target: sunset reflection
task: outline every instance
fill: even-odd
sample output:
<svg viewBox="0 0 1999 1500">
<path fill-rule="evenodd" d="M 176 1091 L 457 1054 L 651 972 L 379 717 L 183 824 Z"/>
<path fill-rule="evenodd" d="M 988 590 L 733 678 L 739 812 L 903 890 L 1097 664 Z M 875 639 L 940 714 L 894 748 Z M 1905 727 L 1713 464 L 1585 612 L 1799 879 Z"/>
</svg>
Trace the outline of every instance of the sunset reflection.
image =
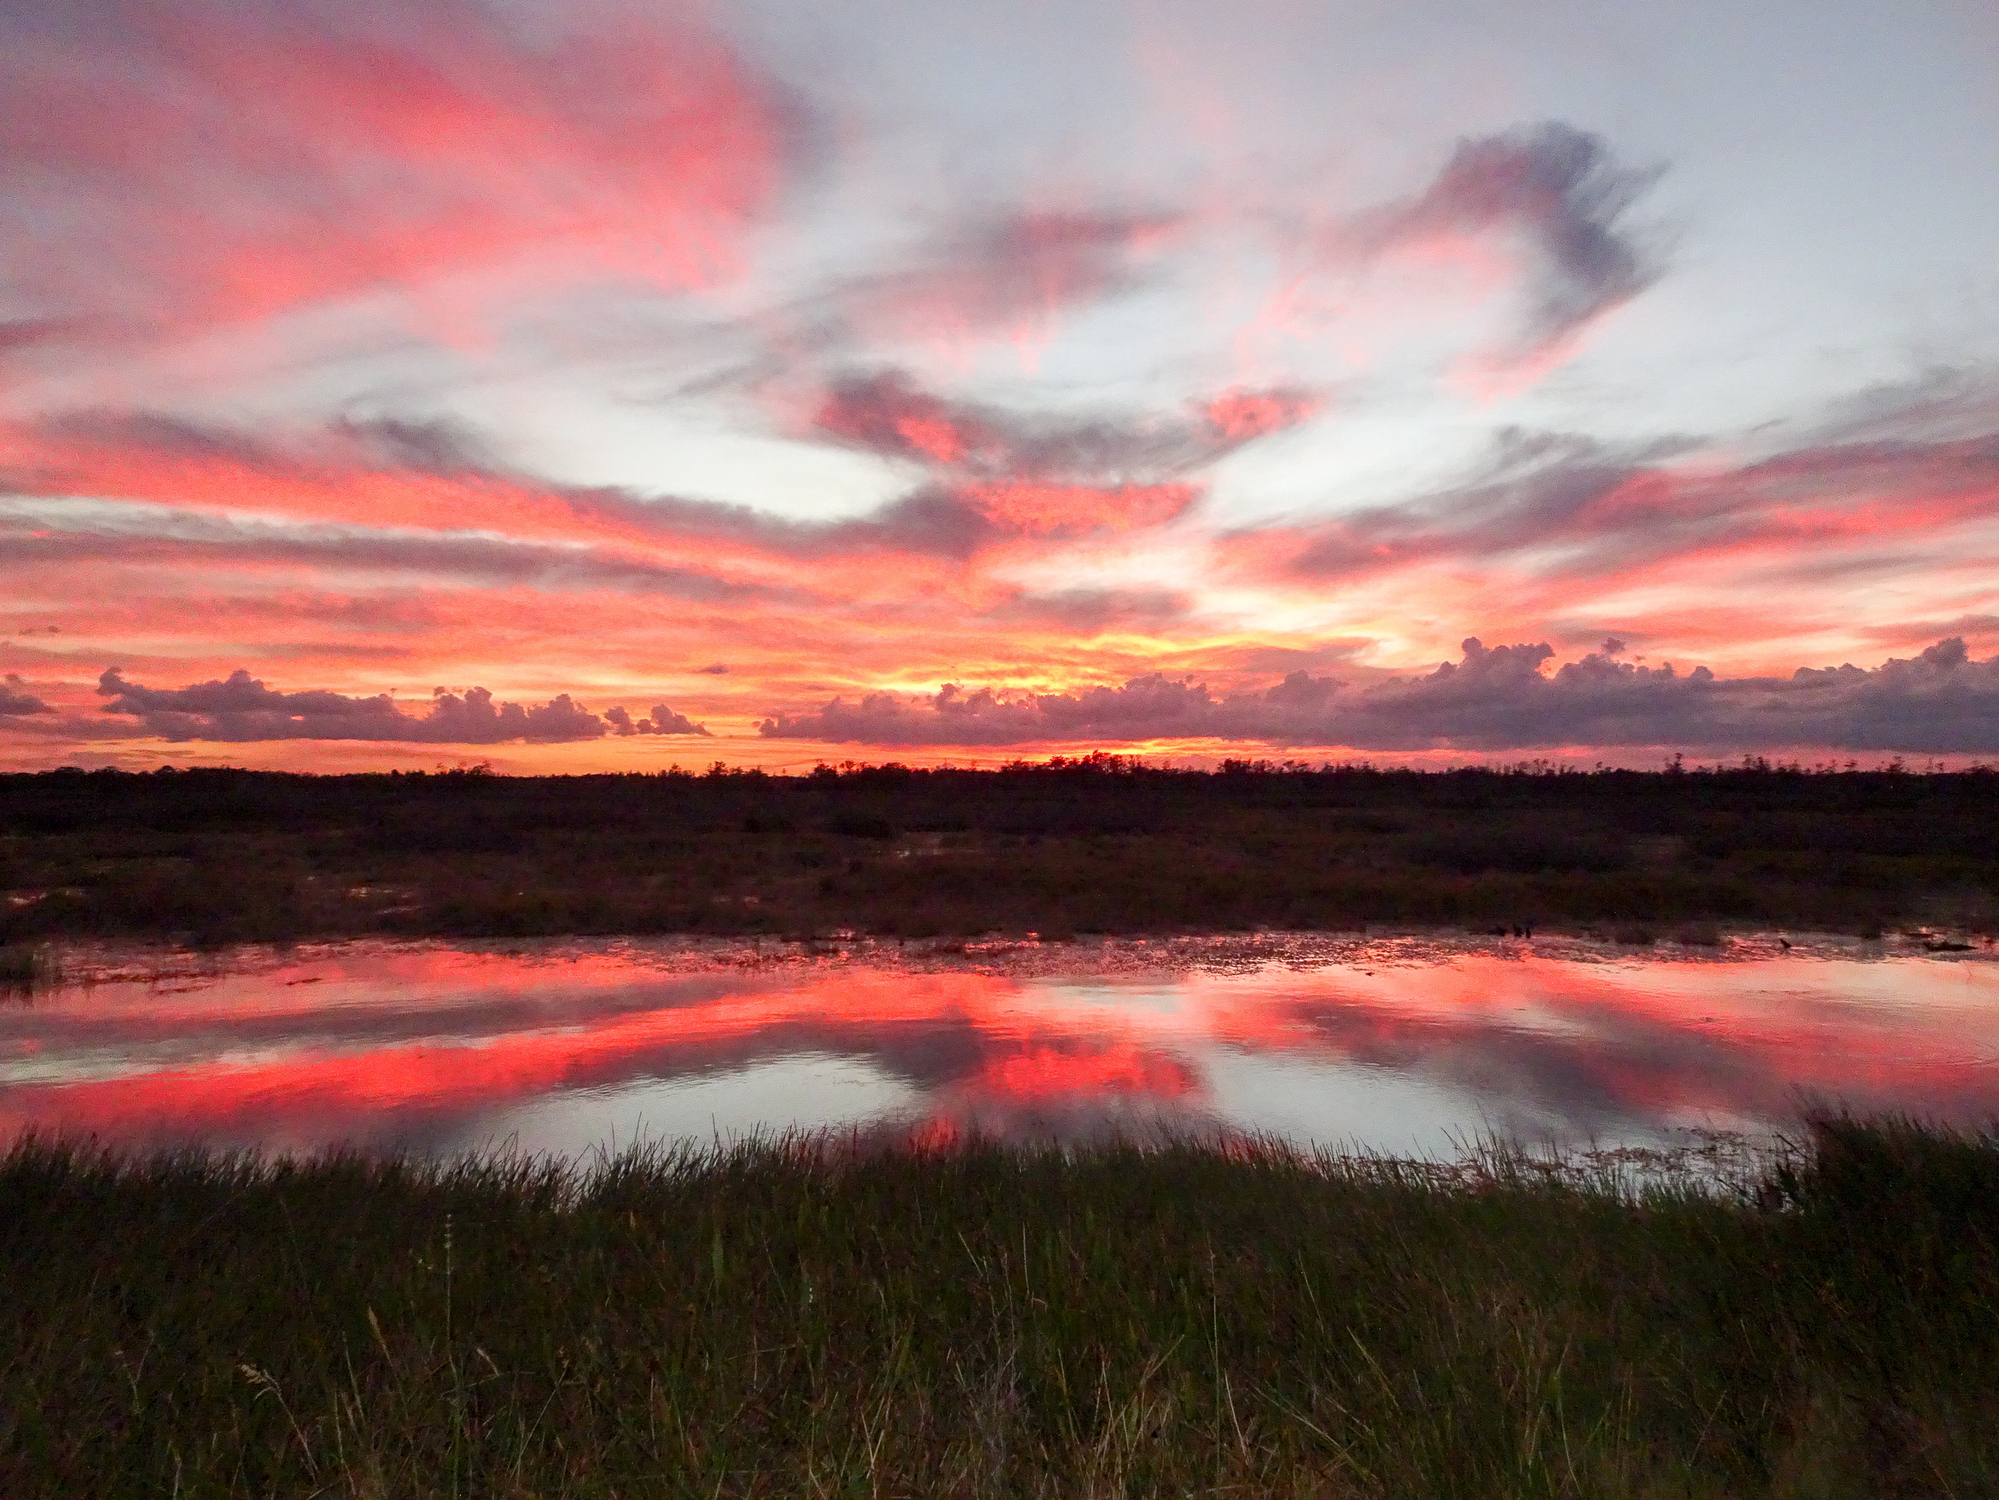
<svg viewBox="0 0 1999 1500">
<path fill-rule="evenodd" d="M 1686 1128 L 1752 1129 L 1785 1121 L 1810 1097 L 1967 1121 L 1999 1114 L 1999 964 L 1922 956 L 1772 955 L 1740 942 L 1720 956 L 1621 958 L 1573 945 L 1275 939 L 1233 944 L 1113 944 L 925 955 L 863 945 L 843 954 L 661 943 L 567 943 L 516 953 L 384 944 L 286 956 L 260 951 L 143 978 L 121 972 L 0 1013 L 0 1134 L 32 1129 L 135 1143 L 196 1141 L 297 1149 L 342 1142 L 446 1152 L 505 1144 L 566 1154 L 644 1137 L 707 1137 L 795 1127 L 887 1130 L 934 1142 L 972 1131 L 1022 1138 L 1076 1138 L 1112 1131 L 1256 1129 L 1322 1142 L 1432 1151 L 1489 1131 L 1568 1139 L 1654 1141 Z"/>
</svg>

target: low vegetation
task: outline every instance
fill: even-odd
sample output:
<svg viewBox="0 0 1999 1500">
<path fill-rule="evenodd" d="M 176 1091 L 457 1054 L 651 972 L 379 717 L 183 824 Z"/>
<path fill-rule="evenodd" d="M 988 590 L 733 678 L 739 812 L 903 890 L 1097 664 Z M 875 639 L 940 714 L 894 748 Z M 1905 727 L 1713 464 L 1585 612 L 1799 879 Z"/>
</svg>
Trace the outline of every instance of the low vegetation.
<svg viewBox="0 0 1999 1500">
<path fill-rule="evenodd" d="M 346 1156 L 303 1162 L 193 1155 L 125 1161 L 84 1148 L 23 1141 L 0 1165 L 0 1493 L 348 1496 L 1429 1496 L 1704 1497 L 1981 1496 L 1999 1493 L 1999 1135 L 1949 1135 L 1898 1122 L 1821 1121 L 1797 1150 L 1739 1193 L 1552 1171 L 1493 1152 L 1463 1168 L 1301 1155 L 1266 1144 L 1031 1152 L 977 1144 L 931 1153 L 792 1140 L 704 1154 L 629 1154 L 580 1174 L 523 1161 L 437 1166 Z"/>
<path fill-rule="evenodd" d="M 814 934 L 844 929 L 889 936 L 1351 927 L 1380 924 L 1585 928 L 1630 942 L 1713 932 L 1718 922 L 1876 933 L 1897 925 L 1989 933 L 1999 926 L 1999 772 L 1804 771 L 1755 763 L 1724 770 L 1555 774 L 1544 768 L 1428 773 L 1234 762 L 1215 774 L 1155 769 L 1099 756 L 988 771 L 842 767 L 791 779 L 739 772 L 508 779 L 474 771 L 322 777 L 220 770 L 0 775 L 0 943 L 91 936 L 169 938 L 201 944 L 369 933 L 496 937 L 596 933 Z"/>
<path fill-rule="evenodd" d="M 21 944 L 0 944 L 0 998 L 29 996 L 55 983 L 57 971 L 55 960 L 47 948 Z"/>
</svg>

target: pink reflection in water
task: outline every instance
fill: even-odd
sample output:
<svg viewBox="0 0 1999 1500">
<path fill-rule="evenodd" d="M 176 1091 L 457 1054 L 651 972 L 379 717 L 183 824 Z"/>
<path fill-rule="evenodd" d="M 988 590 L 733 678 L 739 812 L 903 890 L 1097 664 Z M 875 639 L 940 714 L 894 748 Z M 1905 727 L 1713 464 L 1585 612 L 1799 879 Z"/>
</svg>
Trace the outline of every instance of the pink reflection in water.
<svg viewBox="0 0 1999 1500">
<path fill-rule="evenodd" d="M 286 955 L 250 950 L 217 966 L 121 972 L 0 1013 L 0 1136 L 31 1128 L 137 1143 L 190 1140 L 282 1147 L 351 1143 L 448 1152 L 510 1141 L 526 1149 L 575 1152 L 644 1135 L 705 1137 L 796 1126 L 886 1127 L 937 1140 L 968 1130 L 1070 1138 L 1108 1130 L 1246 1128 L 1391 1150 L 1436 1150 L 1489 1130 L 1605 1141 L 1655 1141 L 1683 1127 L 1754 1128 L 1791 1117 L 1805 1095 L 1965 1121 L 1999 1118 L 1999 965 L 1982 959 L 1774 952 L 1752 941 L 1715 956 L 1617 959 L 1579 944 L 1271 939 L 910 953 L 884 946 L 821 954 L 672 943 L 569 943 L 520 952 L 366 943 Z"/>
</svg>

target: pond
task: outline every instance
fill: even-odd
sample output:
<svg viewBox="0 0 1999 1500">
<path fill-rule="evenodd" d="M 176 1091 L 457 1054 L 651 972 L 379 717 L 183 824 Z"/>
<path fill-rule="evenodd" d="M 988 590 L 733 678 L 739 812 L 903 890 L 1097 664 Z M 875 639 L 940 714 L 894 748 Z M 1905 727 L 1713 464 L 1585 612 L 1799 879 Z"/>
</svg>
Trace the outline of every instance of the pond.
<svg viewBox="0 0 1999 1500">
<path fill-rule="evenodd" d="M 69 984 L 29 1001 L 0 1004 L 0 1138 L 28 1129 L 135 1145 L 194 1143 L 290 1150 L 342 1145 L 443 1154 L 511 1148 L 574 1157 L 643 1140 L 728 1140 L 756 1132 L 833 1127 L 943 1142 L 970 1132 L 1037 1140 L 1254 1129 L 1310 1144 L 1443 1156 L 1491 1134 L 1538 1142 L 1676 1147 L 1707 1132 L 1764 1132 L 1791 1122 L 1811 1099 L 1970 1124 L 1999 1119 L 1999 964 L 1989 950 L 1934 954 L 1917 944 L 1731 937 L 1717 946 L 1629 950 L 1579 940 L 1271 935 L 1251 937 L 923 946 L 861 941 L 818 945 L 595 940 L 517 946 L 368 942 L 215 954 L 78 952 L 64 957 Z"/>
</svg>

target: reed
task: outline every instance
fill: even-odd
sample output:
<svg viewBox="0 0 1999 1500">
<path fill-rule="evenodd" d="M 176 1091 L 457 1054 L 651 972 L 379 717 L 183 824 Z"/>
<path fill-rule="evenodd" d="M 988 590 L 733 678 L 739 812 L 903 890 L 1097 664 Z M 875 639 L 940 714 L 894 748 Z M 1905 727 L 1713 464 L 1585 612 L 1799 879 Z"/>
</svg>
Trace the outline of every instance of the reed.
<svg viewBox="0 0 1999 1500">
<path fill-rule="evenodd" d="M 127 1158 L 80 1144 L 23 1139 L 0 1162 L 0 1493 L 217 1496 L 1048 1495 L 1773 1497 L 1999 1494 L 1999 1136 L 1952 1134 L 1904 1122 L 1821 1121 L 1760 1178 L 1732 1190 L 1590 1170 L 1547 1170 L 1502 1150 L 1451 1167 L 1306 1153 L 1256 1141 L 1024 1151 L 981 1142 L 929 1153 L 796 1137 L 711 1150 L 637 1149 L 579 1170 L 520 1158 L 435 1164 L 343 1154 L 302 1161 L 196 1153 Z"/>
<path fill-rule="evenodd" d="M 0 995 L 25 996 L 54 984 L 57 978 L 57 968 L 53 957 L 46 948 L 24 944 L 0 944 Z"/>
</svg>

